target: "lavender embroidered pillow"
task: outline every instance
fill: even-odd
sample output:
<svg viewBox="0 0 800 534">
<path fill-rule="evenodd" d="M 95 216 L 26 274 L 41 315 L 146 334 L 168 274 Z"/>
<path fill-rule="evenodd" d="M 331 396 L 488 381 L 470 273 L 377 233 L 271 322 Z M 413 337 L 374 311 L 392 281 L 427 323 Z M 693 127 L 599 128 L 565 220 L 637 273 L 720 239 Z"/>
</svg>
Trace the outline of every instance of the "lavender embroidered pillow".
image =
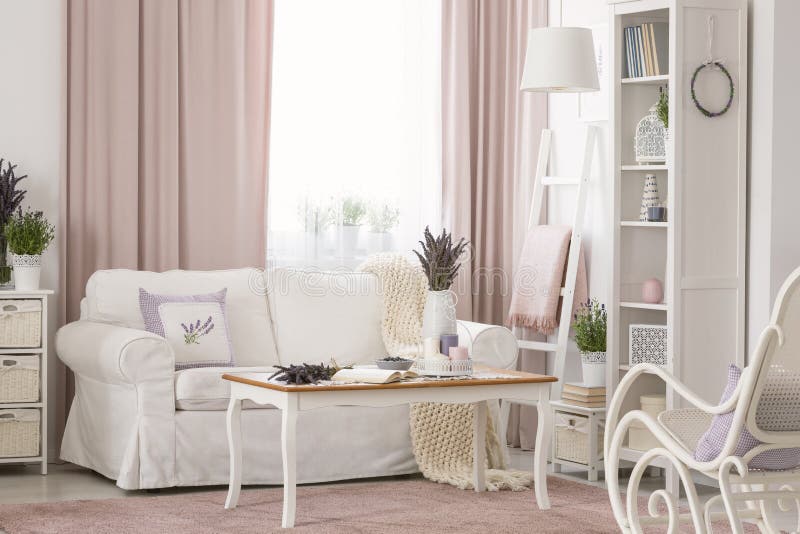
<svg viewBox="0 0 800 534">
<path fill-rule="evenodd" d="M 234 366 L 234 360 L 225 311 L 225 299 L 227 288 L 215 293 L 200 295 L 162 295 L 152 294 L 140 287 L 139 292 L 139 300 L 146 330 L 164 337 L 173 349 L 175 356 L 176 370 L 199 367 Z"/>
<path fill-rule="evenodd" d="M 715 459 L 720 455 L 732 426 L 734 411 L 714 416 L 710 427 L 700 439 L 694 453 L 695 459 L 702 462 L 707 462 Z M 766 451 L 755 456 L 749 463 L 750 468 L 770 470 L 777 470 L 792 469 L 800 464 L 800 448 L 787 448 Z M 761 443 L 745 427 L 742 431 L 733 454 L 741 457 Z M 730 365 L 728 369 L 728 379 L 726 387 L 720 400 L 720 404 L 726 402 L 732 395 L 741 377 L 742 371 L 736 365 Z M 766 392 L 771 388 L 767 385 Z M 766 428 L 762 424 L 760 428 Z"/>
</svg>

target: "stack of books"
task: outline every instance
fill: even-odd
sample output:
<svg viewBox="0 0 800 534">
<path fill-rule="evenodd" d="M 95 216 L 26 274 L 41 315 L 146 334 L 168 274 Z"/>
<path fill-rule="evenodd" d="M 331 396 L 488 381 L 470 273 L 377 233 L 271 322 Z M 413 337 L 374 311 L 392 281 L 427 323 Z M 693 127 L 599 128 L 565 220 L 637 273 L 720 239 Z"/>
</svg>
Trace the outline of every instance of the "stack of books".
<svg viewBox="0 0 800 534">
<path fill-rule="evenodd" d="M 580 383 L 565 383 L 562 392 L 562 402 L 577 406 L 589 408 L 601 408 L 606 406 L 606 388 L 603 386 L 594 386 L 596 387 L 585 386 Z"/>
<path fill-rule="evenodd" d="M 668 55 L 669 41 L 668 24 L 664 22 L 653 22 L 624 28 L 624 35 L 628 77 L 640 77 L 666 75 L 668 71 Z"/>
</svg>

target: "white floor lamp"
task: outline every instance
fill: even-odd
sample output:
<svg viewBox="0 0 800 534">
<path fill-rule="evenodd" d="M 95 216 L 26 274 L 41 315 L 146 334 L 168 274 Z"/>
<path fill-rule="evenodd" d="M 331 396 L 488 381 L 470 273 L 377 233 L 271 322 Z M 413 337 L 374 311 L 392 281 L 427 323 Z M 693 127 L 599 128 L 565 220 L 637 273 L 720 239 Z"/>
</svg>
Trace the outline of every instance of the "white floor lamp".
<svg viewBox="0 0 800 534">
<path fill-rule="evenodd" d="M 542 92 L 587 92 L 599 90 L 598 76 L 591 30 L 586 28 L 548 27 L 529 30 L 526 54 L 521 86 L 521 91 Z M 552 386 L 552 395 L 558 400 L 563 382 L 570 323 L 582 236 L 582 228 L 585 210 L 587 189 L 586 185 L 590 176 L 596 129 L 587 125 L 581 175 L 576 178 L 564 178 L 547 176 L 552 131 L 548 129 L 542 130 L 528 229 L 540 223 L 544 194 L 544 186 L 577 186 L 577 197 L 573 222 L 570 249 L 567 263 L 557 338 L 556 343 L 518 339 L 519 348 L 555 353 L 555 366 L 553 373 L 560 380 Z M 571 407 L 557 401 L 551 404 L 557 413 L 578 413 L 587 418 L 590 426 L 588 437 L 589 456 L 585 464 L 588 471 L 589 480 L 596 480 L 602 464 L 601 457 L 596 453 L 599 441 L 598 430 L 606 409 L 587 409 Z M 553 454 L 553 464 L 556 471 L 560 465 Z M 508 403 L 503 402 L 504 418 L 508 410 Z"/>
</svg>

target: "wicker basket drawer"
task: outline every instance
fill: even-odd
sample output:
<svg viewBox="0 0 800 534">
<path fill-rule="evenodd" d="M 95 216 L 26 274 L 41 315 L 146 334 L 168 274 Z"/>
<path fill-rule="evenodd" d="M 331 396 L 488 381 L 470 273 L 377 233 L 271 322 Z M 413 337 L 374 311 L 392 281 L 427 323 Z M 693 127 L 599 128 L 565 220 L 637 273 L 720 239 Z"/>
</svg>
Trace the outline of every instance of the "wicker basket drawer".
<svg viewBox="0 0 800 534">
<path fill-rule="evenodd" d="M 41 324 L 42 304 L 41 300 L 33 299 L 19 299 L 15 300 L 0 300 L 0 348 L 37 348 L 41 346 Z"/>
<path fill-rule="evenodd" d="M 0 410 L 0 457 L 39 457 L 40 429 L 40 412 L 36 409 L 12 409 L 8 410 Z"/>
<path fill-rule="evenodd" d="M 27 402 L 38 402 L 40 398 L 40 359 L 38 355 L 2 355 L 0 359 L 0 403 Z"/>
<path fill-rule="evenodd" d="M 588 465 L 589 461 L 589 421 L 588 417 L 572 414 L 557 413 L 556 418 L 554 454 L 556 458 L 572 462 Z M 598 454 L 602 455 L 603 433 L 602 427 L 598 433 Z"/>
</svg>

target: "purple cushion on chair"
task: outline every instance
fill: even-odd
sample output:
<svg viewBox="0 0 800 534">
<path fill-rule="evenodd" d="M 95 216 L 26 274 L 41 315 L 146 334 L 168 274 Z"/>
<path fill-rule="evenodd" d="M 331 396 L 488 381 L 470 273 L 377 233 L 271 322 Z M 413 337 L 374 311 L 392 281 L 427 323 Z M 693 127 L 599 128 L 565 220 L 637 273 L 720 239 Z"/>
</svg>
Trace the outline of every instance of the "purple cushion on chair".
<svg viewBox="0 0 800 534">
<path fill-rule="evenodd" d="M 714 416 L 710 427 L 700 439 L 694 453 L 694 459 L 704 462 L 715 460 L 721 453 L 733 422 L 734 410 L 726 413 Z M 749 468 L 772 470 L 792 469 L 800 464 L 800 448 L 774 449 L 757 455 L 749 463 Z M 745 427 L 734 450 L 733 455 L 741 457 L 761 443 Z M 741 377 L 742 371 L 736 365 L 730 365 L 728 369 L 728 382 L 720 400 L 720 404 L 726 402 L 732 395 Z"/>
<path fill-rule="evenodd" d="M 235 366 L 225 309 L 226 288 L 212 294 L 188 295 L 160 295 L 151 293 L 139 287 L 139 302 L 146 330 L 167 339 L 175 354 L 175 370 L 200 367 Z"/>
</svg>

